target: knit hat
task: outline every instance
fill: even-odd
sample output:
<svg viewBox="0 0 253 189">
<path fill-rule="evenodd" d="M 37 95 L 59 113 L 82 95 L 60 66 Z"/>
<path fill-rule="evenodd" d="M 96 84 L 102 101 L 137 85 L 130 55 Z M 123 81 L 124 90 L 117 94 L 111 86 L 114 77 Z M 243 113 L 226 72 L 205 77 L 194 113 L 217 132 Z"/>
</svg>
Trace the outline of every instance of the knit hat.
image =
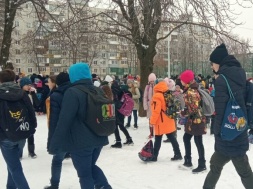
<svg viewBox="0 0 253 189">
<path fill-rule="evenodd" d="M 69 74 L 65 72 L 60 72 L 56 77 L 56 82 L 57 86 L 60 86 L 62 84 L 70 81 L 69 76 Z"/>
<path fill-rule="evenodd" d="M 149 83 L 151 81 L 155 81 L 156 79 L 156 75 L 154 73 L 150 73 L 152 74 L 149 74 L 148 79 Z"/>
<path fill-rule="evenodd" d="M 79 62 L 79 63 L 74 64 L 70 66 L 69 70 L 69 74 L 70 82 L 73 83 L 80 80 L 85 79 L 91 79 L 91 74 L 88 64 L 87 64 L 83 62 Z"/>
<path fill-rule="evenodd" d="M 107 75 L 106 76 L 104 80 L 105 81 L 107 81 L 109 83 L 113 81 L 113 78 L 111 76 Z"/>
<path fill-rule="evenodd" d="M 31 79 L 28 78 L 28 77 L 24 77 L 20 79 L 20 87 L 23 88 L 23 86 L 28 85 L 32 85 L 32 83 Z"/>
<path fill-rule="evenodd" d="M 224 58 L 228 56 L 229 55 L 226 47 L 224 43 L 220 44 L 222 45 L 217 46 L 211 54 L 209 60 L 212 62 L 220 65 Z"/>
<path fill-rule="evenodd" d="M 183 72 L 182 72 L 180 76 L 180 80 L 187 84 L 188 84 L 192 81 L 194 80 L 194 72 L 191 70 L 187 70 Z"/>
<path fill-rule="evenodd" d="M 171 79 L 170 80 L 167 76 L 164 80 L 169 88 L 169 90 L 174 91 L 175 89 L 175 81 Z"/>
</svg>

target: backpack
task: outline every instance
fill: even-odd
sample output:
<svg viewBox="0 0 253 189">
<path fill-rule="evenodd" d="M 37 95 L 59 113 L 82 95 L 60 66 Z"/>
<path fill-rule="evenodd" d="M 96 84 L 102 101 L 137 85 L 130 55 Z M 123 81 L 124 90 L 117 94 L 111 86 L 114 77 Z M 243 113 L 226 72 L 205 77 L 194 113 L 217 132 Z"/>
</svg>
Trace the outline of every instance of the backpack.
<svg viewBox="0 0 253 189">
<path fill-rule="evenodd" d="M 152 159 L 153 155 L 154 148 L 153 146 L 153 142 L 151 138 L 144 146 L 138 154 L 139 157 L 142 161 L 147 162 L 145 161 L 150 161 Z"/>
<path fill-rule="evenodd" d="M 213 115 L 213 114 L 215 111 L 214 103 L 213 99 L 210 94 L 209 94 L 204 90 L 202 89 L 200 85 L 199 86 L 198 91 L 201 97 L 201 98 L 203 113 L 205 116 L 209 116 Z"/>
<path fill-rule="evenodd" d="M 21 99 L 17 101 L 11 101 L 1 100 L 0 103 L 0 117 L 1 115 L 0 122 L 0 126 L 2 130 L 3 130 L 6 137 L 10 140 L 14 142 L 30 137 L 31 135 L 35 133 L 35 125 L 31 123 L 28 109 L 23 99 Z"/>
<path fill-rule="evenodd" d="M 226 78 L 222 73 L 221 75 L 224 79 L 226 82 L 230 97 L 227 103 L 225 111 L 223 118 L 221 129 L 221 136 L 222 140 L 230 141 L 235 139 L 238 136 L 244 132 L 247 128 L 247 120 L 242 109 L 238 103 L 237 103 L 235 98 L 233 94 L 229 84 Z"/>
<path fill-rule="evenodd" d="M 246 83 L 246 97 L 245 101 L 247 113 L 248 125 L 249 128 L 253 129 L 253 83 L 252 83 L 248 81 Z"/>
<path fill-rule="evenodd" d="M 126 116 L 130 116 L 132 113 L 134 106 L 134 101 L 130 96 L 129 94 L 125 93 L 124 93 L 120 101 L 122 104 L 120 108 L 118 110 L 122 115 Z"/>
<path fill-rule="evenodd" d="M 177 99 L 175 97 L 172 93 L 171 91 L 168 91 L 164 93 L 163 94 L 166 106 L 166 110 L 164 112 L 167 116 L 173 119 L 177 118 L 178 113 L 180 109 L 180 101 Z"/>
<path fill-rule="evenodd" d="M 107 98 L 102 90 L 102 89 L 93 86 L 89 88 L 81 86 L 75 86 L 75 88 L 87 94 L 87 109 L 84 122 L 87 127 L 98 136 L 108 136 L 113 133 L 114 133 L 116 127 L 115 106 L 112 100 Z"/>
</svg>

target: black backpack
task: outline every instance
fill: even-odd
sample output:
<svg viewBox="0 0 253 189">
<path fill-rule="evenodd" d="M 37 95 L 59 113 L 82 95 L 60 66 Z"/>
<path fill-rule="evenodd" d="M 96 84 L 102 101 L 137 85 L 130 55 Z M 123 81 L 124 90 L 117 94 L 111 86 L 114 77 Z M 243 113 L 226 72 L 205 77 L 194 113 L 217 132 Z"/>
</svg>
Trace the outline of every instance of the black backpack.
<svg viewBox="0 0 253 189">
<path fill-rule="evenodd" d="M 108 99 L 100 88 L 94 87 L 93 86 L 89 88 L 82 86 L 75 86 L 75 88 L 79 89 L 87 94 L 87 109 L 84 122 L 86 126 L 92 130 L 96 135 L 101 136 L 108 136 L 113 133 L 114 133 L 116 127 L 115 106 L 112 100 Z"/>
<path fill-rule="evenodd" d="M 245 101 L 247 112 L 247 119 L 248 127 L 249 129 L 253 129 L 253 83 L 252 83 L 248 81 L 246 83 L 246 97 Z"/>
<path fill-rule="evenodd" d="M 21 99 L 17 101 L 12 101 L 0 100 L 0 126 L 2 130 L 3 130 L 6 137 L 10 140 L 15 142 L 29 137 L 33 134 L 35 133 L 35 128 L 36 126 L 32 123 L 31 122 L 28 109 L 23 99 Z"/>
</svg>

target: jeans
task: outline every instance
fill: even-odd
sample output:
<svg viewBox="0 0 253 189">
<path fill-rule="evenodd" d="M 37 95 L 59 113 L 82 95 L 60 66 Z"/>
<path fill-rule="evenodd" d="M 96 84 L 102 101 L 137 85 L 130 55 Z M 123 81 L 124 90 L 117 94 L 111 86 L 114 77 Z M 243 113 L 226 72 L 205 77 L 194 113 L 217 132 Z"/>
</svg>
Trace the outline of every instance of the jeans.
<svg viewBox="0 0 253 189">
<path fill-rule="evenodd" d="M 205 153 L 202 139 L 202 135 L 198 135 L 200 136 L 194 136 L 194 138 L 195 143 L 198 151 L 199 156 L 199 160 L 201 161 L 205 161 Z M 184 144 L 185 148 L 185 154 L 186 158 L 191 158 L 191 139 L 193 136 L 193 135 L 192 135 L 185 133 L 183 137 Z"/>
<path fill-rule="evenodd" d="M 180 148 L 179 150 L 179 145 L 175 136 L 174 133 L 169 133 L 171 134 L 166 134 L 167 137 L 170 141 L 172 145 L 174 153 L 174 155 L 181 155 Z M 154 150 L 154 156 L 157 157 L 158 157 L 159 151 L 161 146 L 162 136 L 163 135 L 155 135 Z"/>
<path fill-rule="evenodd" d="M 78 175 L 81 188 L 82 189 L 94 189 L 94 185 L 104 187 L 104 189 L 111 189 L 111 187 L 108 182 L 106 177 L 103 172 L 96 164 L 96 162 L 99 156 L 102 149 L 102 147 L 90 147 L 82 150 L 71 152 L 72 161 L 76 170 Z"/>
<path fill-rule="evenodd" d="M 57 187 L 59 186 L 61 173 L 62 167 L 62 163 L 66 154 L 66 152 L 61 152 L 63 153 L 59 153 L 54 155 L 52 160 L 51 171 L 51 177 L 50 181 L 52 186 L 56 186 Z"/>
<path fill-rule="evenodd" d="M 134 121 L 134 125 L 136 128 L 138 119 L 137 110 L 133 110 L 132 113 L 133 111 Z M 127 125 L 130 125 L 131 124 L 131 120 L 132 116 L 131 115 L 128 117 L 128 121 Z"/>
<path fill-rule="evenodd" d="M 218 181 L 221 174 L 221 172 L 225 164 L 232 160 L 232 162 L 237 172 L 241 178 L 241 180 L 245 188 L 246 189 L 252 189 L 253 187 L 253 175 L 246 153 L 244 156 L 236 157 L 232 157 L 224 156 L 224 155 L 217 152 L 214 152 L 214 153 L 211 158 L 210 163 L 210 170 L 205 180 L 204 184 L 203 189 L 214 189 Z"/>
<path fill-rule="evenodd" d="M 13 142 L 7 139 L 4 140 L 0 142 L 0 146 L 2 153 L 4 159 L 7 165 L 8 175 L 7 183 L 6 188 L 9 189 L 30 189 L 24 174 L 20 160 L 20 155 L 21 151 L 25 144 L 25 139 L 17 142 Z"/>
</svg>

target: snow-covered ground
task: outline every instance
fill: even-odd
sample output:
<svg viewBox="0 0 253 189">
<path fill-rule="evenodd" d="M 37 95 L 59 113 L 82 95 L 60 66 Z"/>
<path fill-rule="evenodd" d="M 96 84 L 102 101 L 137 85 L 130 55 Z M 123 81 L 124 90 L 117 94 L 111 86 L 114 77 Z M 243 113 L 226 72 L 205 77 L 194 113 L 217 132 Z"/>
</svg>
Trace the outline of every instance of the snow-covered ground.
<svg viewBox="0 0 253 189">
<path fill-rule="evenodd" d="M 113 188 L 114 189 L 201 189 L 207 172 L 196 174 L 192 174 L 191 170 L 180 170 L 179 167 L 184 161 L 171 162 L 170 159 L 173 155 L 172 147 L 170 143 L 162 143 L 161 149 L 157 162 L 145 163 L 140 160 L 137 154 L 143 146 L 149 133 L 148 128 L 148 120 L 145 118 L 139 118 L 138 124 L 140 129 L 134 131 L 133 127 L 129 128 L 130 135 L 132 136 L 134 142 L 134 146 L 125 146 L 121 149 L 114 149 L 109 146 L 114 143 L 114 135 L 109 137 L 110 145 L 105 146 L 97 163 L 103 170 Z M 26 146 L 24 152 L 24 157 L 22 161 L 24 172 L 31 188 L 32 189 L 43 189 L 44 186 L 49 184 L 50 174 L 50 168 L 52 156 L 48 154 L 46 150 L 47 132 L 46 116 L 38 116 L 38 126 L 35 138 L 36 152 L 38 156 L 37 159 L 29 159 Z M 231 162 L 229 162 L 224 168 L 216 189 L 243 189 L 240 178 L 237 174 Z M 79 181 L 71 160 L 65 160 L 63 163 L 62 176 L 61 178 L 60 189 L 76 189 L 80 188 Z M 204 137 L 204 144 L 206 153 L 207 165 L 209 171 L 209 161 L 214 149 L 214 137 L 208 133 Z M 0 158 L 0 189 L 4 189 L 6 185 L 7 175 L 6 165 L 1 155 Z M 182 138 L 184 133 L 183 129 L 178 131 L 178 139 L 182 155 L 184 155 L 184 147 Z M 192 142 L 192 154 L 194 167 L 196 167 L 198 158 L 197 152 L 193 139 Z M 253 166 L 253 149 L 252 146 L 248 154 L 252 168 Z M 125 138 L 122 132 L 120 133 L 124 143 Z"/>
</svg>

